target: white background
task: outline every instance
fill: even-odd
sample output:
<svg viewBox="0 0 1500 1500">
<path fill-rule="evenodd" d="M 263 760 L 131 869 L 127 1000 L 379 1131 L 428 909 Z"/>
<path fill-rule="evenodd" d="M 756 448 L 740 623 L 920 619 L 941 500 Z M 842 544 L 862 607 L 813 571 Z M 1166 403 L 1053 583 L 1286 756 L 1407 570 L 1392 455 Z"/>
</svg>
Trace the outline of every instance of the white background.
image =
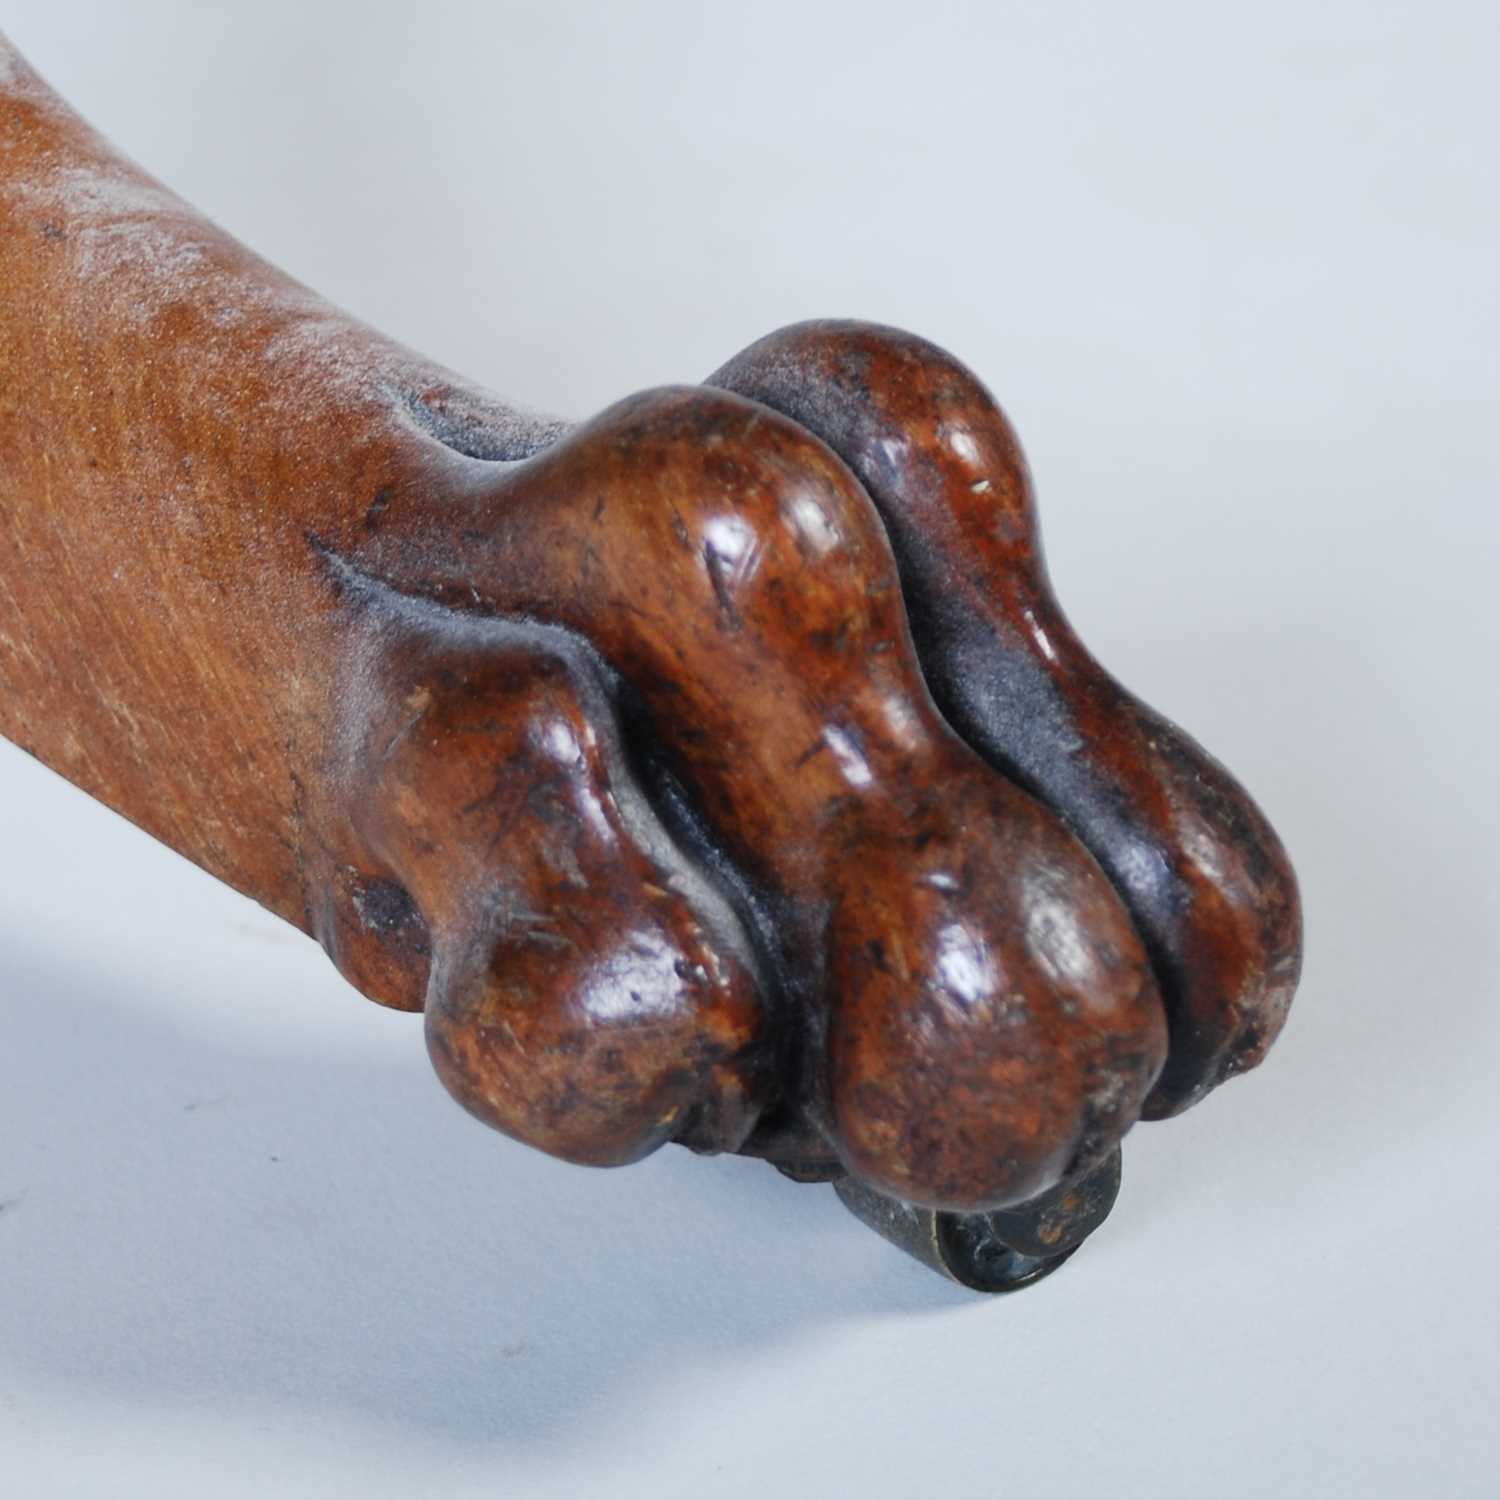
<svg viewBox="0 0 1500 1500">
<path fill-rule="evenodd" d="M 1067 1271 L 1020 1297 L 984 1302 L 949 1289 L 858 1226 L 825 1189 L 797 1188 L 758 1164 L 667 1153 L 613 1175 L 550 1163 L 468 1121 L 430 1077 L 416 1022 L 360 1002 L 311 944 L 0 745 L 0 1490 L 3 1497 L 602 1496 L 1495 1496 L 1500 1155 L 1496 784 L 1497 356 L 1500 334 L 1495 7 L 1454 3 L 894 5 L 89 4 L 11 0 L 4 23 L 19 46 L 105 133 L 250 243 L 372 322 L 506 393 L 575 416 L 649 383 L 699 378 L 759 333 L 806 315 L 855 315 L 907 325 L 952 348 L 994 385 L 1029 445 L 1058 589 L 1084 635 L 1119 674 L 1233 765 L 1279 826 L 1303 877 L 1309 939 L 1304 989 L 1271 1062 L 1183 1119 L 1133 1134 L 1117 1213 Z"/>
</svg>

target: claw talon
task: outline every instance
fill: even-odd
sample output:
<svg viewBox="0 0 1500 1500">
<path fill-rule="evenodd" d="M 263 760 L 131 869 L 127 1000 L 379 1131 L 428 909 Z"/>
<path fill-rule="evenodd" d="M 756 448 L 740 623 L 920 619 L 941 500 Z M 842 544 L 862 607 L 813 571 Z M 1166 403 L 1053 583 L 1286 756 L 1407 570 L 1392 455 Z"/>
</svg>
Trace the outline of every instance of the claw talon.
<svg viewBox="0 0 1500 1500">
<path fill-rule="evenodd" d="M 1168 1061 L 1144 1111 L 1151 1117 L 1177 1113 L 1225 1079 L 1255 1066 L 1282 1026 L 1300 968 L 1301 920 L 1295 876 L 1275 833 L 1243 788 L 1188 736 L 1129 694 L 1095 662 L 1062 615 L 1046 575 L 1027 465 L 1013 430 L 985 387 L 950 355 L 900 330 L 850 322 L 813 322 L 784 329 L 751 346 L 713 376 L 710 383 L 760 400 L 823 438 L 850 466 L 876 502 L 896 550 L 922 664 L 944 713 L 974 747 L 1054 809 L 1091 850 L 1118 889 L 1150 951 L 1172 1029 Z"/>
</svg>

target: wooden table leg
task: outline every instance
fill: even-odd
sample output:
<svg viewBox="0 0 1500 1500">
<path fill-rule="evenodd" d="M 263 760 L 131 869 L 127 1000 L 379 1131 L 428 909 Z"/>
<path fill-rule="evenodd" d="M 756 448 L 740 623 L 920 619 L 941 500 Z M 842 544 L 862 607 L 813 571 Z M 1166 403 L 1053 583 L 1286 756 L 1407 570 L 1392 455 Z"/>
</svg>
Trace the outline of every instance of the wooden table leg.
<svg viewBox="0 0 1500 1500">
<path fill-rule="evenodd" d="M 1120 1138 L 1137 1118 L 1174 1113 L 1261 1058 L 1283 1022 L 1301 961 L 1297 886 L 1277 838 L 1244 790 L 1192 740 L 1113 682 L 1070 629 L 1045 578 L 1029 479 L 1016 438 L 984 386 L 946 353 L 896 330 L 846 323 L 800 324 L 745 350 L 707 382 L 639 393 L 578 426 L 518 411 L 357 323 L 259 259 L 112 150 L 0 40 L 0 731 L 98 799 L 319 940 L 352 983 L 381 1004 L 422 1012 L 433 1063 L 458 1100 L 492 1126 L 573 1161 L 632 1161 L 667 1141 L 768 1157 L 796 1176 L 849 1180 L 848 1194 L 969 1222 L 1040 1262 L 1051 1225 L 1073 1243 L 1097 1221 Z"/>
</svg>

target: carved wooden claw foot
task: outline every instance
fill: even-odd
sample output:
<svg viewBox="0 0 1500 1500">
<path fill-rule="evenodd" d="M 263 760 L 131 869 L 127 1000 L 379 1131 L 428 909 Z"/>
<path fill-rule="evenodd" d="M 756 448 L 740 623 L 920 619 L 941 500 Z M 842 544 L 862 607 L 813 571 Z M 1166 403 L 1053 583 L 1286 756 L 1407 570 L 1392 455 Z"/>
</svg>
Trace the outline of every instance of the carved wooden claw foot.
<svg viewBox="0 0 1500 1500">
<path fill-rule="evenodd" d="M 263 263 L 109 149 L 0 42 L 0 730 L 86 790 L 319 939 L 351 983 L 380 1003 L 422 1012 L 434 1067 L 464 1107 L 503 1132 L 575 1162 L 619 1165 L 669 1142 L 765 1157 L 795 1177 L 833 1181 L 858 1215 L 947 1275 L 991 1291 L 1027 1283 L 1067 1257 L 1107 1213 L 1119 1181 L 1118 1141 L 1137 1118 L 1170 1115 L 1260 1059 L 1282 1025 L 1299 970 L 1300 920 L 1293 872 L 1265 818 L 1220 764 L 1105 674 L 1066 624 L 1044 573 L 1026 464 L 1006 419 L 978 380 L 943 351 L 895 330 L 854 323 L 806 323 L 761 340 L 702 384 L 643 392 L 577 427 L 517 412 L 354 322 Z"/>
</svg>

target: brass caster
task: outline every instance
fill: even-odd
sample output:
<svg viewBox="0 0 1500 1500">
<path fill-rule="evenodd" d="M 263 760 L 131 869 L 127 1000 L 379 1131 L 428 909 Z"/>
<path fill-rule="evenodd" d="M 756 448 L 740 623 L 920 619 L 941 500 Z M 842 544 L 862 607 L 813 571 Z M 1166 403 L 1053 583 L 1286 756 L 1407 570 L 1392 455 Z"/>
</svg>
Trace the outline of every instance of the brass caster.
<svg viewBox="0 0 1500 1500">
<path fill-rule="evenodd" d="M 849 1176 L 833 1184 L 842 1202 L 863 1223 L 937 1273 L 972 1290 L 992 1294 L 1013 1292 L 1036 1283 L 1060 1267 L 1107 1217 L 1119 1192 L 1122 1154 L 1117 1148 L 1097 1167 L 1078 1181 L 1064 1184 L 1016 1208 L 980 1214 L 960 1214 L 914 1206 L 876 1192 Z"/>
</svg>

